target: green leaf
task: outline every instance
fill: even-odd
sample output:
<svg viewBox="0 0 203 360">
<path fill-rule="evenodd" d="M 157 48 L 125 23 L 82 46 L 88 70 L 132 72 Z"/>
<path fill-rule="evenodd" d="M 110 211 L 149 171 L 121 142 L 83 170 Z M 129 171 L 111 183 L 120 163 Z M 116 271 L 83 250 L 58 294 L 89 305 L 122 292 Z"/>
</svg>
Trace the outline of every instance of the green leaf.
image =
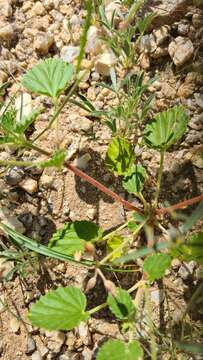
<svg viewBox="0 0 203 360">
<path fill-rule="evenodd" d="M 133 151 L 133 149 L 130 143 L 125 139 L 118 136 L 119 137 L 114 137 L 108 147 L 106 158 L 105 162 L 107 167 L 110 171 L 114 172 L 118 175 L 125 175 L 129 170 L 132 166 L 135 159 L 135 155 Z"/>
<path fill-rule="evenodd" d="M 114 236 L 110 238 L 107 241 L 107 252 L 110 253 L 115 250 L 119 247 L 120 247 L 124 240 L 121 236 Z M 122 250 L 118 250 L 117 252 L 112 255 L 111 260 L 113 260 L 121 256 L 123 252 Z"/>
<path fill-rule="evenodd" d="M 69 64 L 60 59 L 50 58 L 40 62 L 32 67 L 32 69 L 27 72 L 24 76 L 22 81 L 22 85 L 26 88 L 34 93 L 45 95 L 54 98 L 58 97 L 61 92 L 65 89 L 70 82 L 73 74 L 73 65 Z"/>
<path fill-rule="evenodd" d="M 158 253 L 160 254 L 154 254 L 148 257 L 144 260 L 143 268 L 144 272 L 146 272 L 150 281 L 153 281 L 161 278 L 165 275 L 165 271 L 170 267 L 171 262 L 171 258 L 168 254 L 162 253 Z"/>
<path fill-rule="evenodd" d="M 19 121 L 21 122 L 16 123 L 15 128 L 15 132 L 20 133 L 18 134 L 23 134 L 28 128 L 36 119 L 42 112 L 43 110 L 42 108 L 37 110 L 36 109 L 32 111 L 32 113 L 27 116 L 25 116 Z"/>
<path fill-rule="evenodd" d="M 49 242 L 49 247 L 55 251 L 64 254 L 68 255 L 72 255 L 79 251 L 83 253 L 85 248 L 86 241 L 90 241 L 92 242 L 96 241 L 101 238 L 102 234 L 102 230 L 95 224 L 91 222 L 87 221 L 76 221 L 72 223 L 67 223 L 53 235 Z"/>
<path fill-rule="evenodd" d="M 185 132 L 187 128 L 188 120 L 189 119 L 182 105 L 178 106 L 171 108 L 156 115 L 154 119 L 151 123 L 146 126 L 144 133 L 145 134 L 144 138 L 145 142 L 148 147 L 156 149 L 165 151 L 178 141 L 182 137 Z"/>
<path fill-rule="evenodd" d="M 98 354 L 96 360 L 141 360 L 143 359 L 143 351 L 138 341 L 134 341 L 127 343 L 127 344 L 119 340 L 108 340 L 107 342 L 103 344 L 101 348 L 99 349 Z"/>
<path fill-rule="evenodd" d="M 76 287 L 71 286 L 66 288 L 60 288 L 51 291 L 47 294 L 39 299 L 36 303 L 31 306 L 28 317 L 32 324 L 35 326 L 49 330 L 69 330 L 79 325 L 80 322 L 86 320 L 89 316 L 87 312 L 85 312 L 86 306 L 86 298 L 84 294 Z"/>
<path fill-rule="evenodd" d="M 0 126 L 1 128 L 5 134 L 9 134 L 10 132 L 14 131 L 15 127 L 15 121 L 16 113 L 15 111 L 11 106 L 7 111 L 3 113 L 3 114 L 0 118 Z"/>
<path fill-rule="evenodd" d="M 66 155 L 66 150 L 62 149 L 58 150 L 53 154 L 51 159 L 40 162 L 39 166 L 42 168 L 54 167 L 61 168 L 62 164 L 63 165 Z"/>
<path fill-rule="evenodd" d="M 176 258 L 178 258 L 183 261 L 189 261 L 193 260 L 199 263 L 203 263 L 203 231 L 199 233 L 195 234 L 190 237 L 186 240 L 185 244 L 175 245 L 172 247 L 171 251 L 171 255 Z"/>
<path fill-rule="evenodd" d="M 132 319 L 134 320 L 135 312 L 136 311 L 135 306 L 128 292 L 127 291 L 120 288 L 118 288 L 117 291 L 115 298 L 110 292 L 107 299 L 107 303 L 109 307 L 112 312 L 119 320 Z"/>
<path fill-rule="evenodd" d="M 141 165 L 133 165 L 128 175 L 123 179 L 122 184 L 125 190 L 132 194 L 137 194 L 141 192 L 142 192 L 144 185 L 146 176 L 146 172 L 145 168 Z"/>
</svg>

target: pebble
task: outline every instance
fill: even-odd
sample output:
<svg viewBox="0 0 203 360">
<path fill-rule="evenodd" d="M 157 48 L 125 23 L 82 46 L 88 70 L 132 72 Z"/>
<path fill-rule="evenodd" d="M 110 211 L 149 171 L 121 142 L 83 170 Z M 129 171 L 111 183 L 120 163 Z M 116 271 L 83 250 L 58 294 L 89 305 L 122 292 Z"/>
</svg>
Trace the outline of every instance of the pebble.
<svg viewBox="0 0 203 360">
<path fill-rule="evenodd" d="M 203 114 L 199 114 L 201 115 L 194 115 L 189 122 L 188 126 L 192 129 L 199 131 L 197 130 L 203 130 Z"/>
<path fill-rule="evenodd" d="M 21 168 L 17 167 L 12 167 L 14 168 L 10 169 L 5 177 L 5 180 L 8 185 L 13 186 L 18 185 L 22 180 L 24 176 L 24 172 Z"/>
<path fill-rule="evenodd" d="M 18 333 L 20 328 L 20 324 L 19 320 L 15 319 L 17 318 L 12 318 L 10 321 L 10 322 L 9 326 L 12 332 L 14 333 Z"/>
<path fill-rule="evenodd" d="M 93 358 L 93 352 L 88 348 L 84 348 L 84 350 L 82 352 L 82 360 L 92 360 Z"/>
<path fill-rule="evenodd" d="M 50 350 L 55 353 L 58 353 L 60 350 L 62 346 L 65 341 L 66 337 L 64 333 L 60 331 L 56 331 L 50 332 L 46 331 L 46 335 L 48 339 L 48 345 L 47 345 L 49 349 Z"/>
<path fill-rule="evenodd" d="M 35 50 L 42 55 L 46 55 L 49 51 L 49 50 L 54 43 L 54 39 L 53 35 L 47 33 L 41 32 L 38 34 L 37 35 L 33 45 L 34 50 Z"/>
<path fill-rule="evenodd" d="M 85 154 L 80 157 L 76 159 L 75 158 L 74 164 L 79 168 L 83 170 L 87 169 L 89 162 L 91 159 L 91 155 L 88 153 Z"/>
<path fill-rule="evenodd" d="M 36 343 L 34 339 L 30 336 L 28 336 L 27 339 L 26 349 L 26 353 L 27 355 L 31 355 L 36 349 Z"/>
<path fill-rule="evenodd" d="M 102 47 L 102 43 L 100 39 L 99 38 L 99 30 L 96 26 L 92 25 L 91 25 L 88 31 L 87 36 L 87 41 L 85 49 L 86 54 L 87 53 L 91 53 L 95 55 L 99 54 L 99 51 L 100 53 Z"/>
<path fill-rule="evenodd" d="M 94 220 L 97 213 L 97 210 L 96 209 L 92 207 L 91 209 L 90 207 L 87 211 L 87 216 L 90 220 Z"/>
<path fill-rule="evenodd" d="M 151 294 L 151 301 L 157 306 L 161 304 L 159 303 L 162 303 L 164 299 L 164 294 L 163 290 L 152 290 L 150 294 Z"/>
<path fill-rule="evenodd" d="M 112 68 L 116 65 L 117 61 L 117 59 L 113 52 L 109 50 L 107 50 L 102 54 L 97 56 L 96 60 L 95 61 L 95 70 L 100 74 L 104 76 L 109 76 L 111 68 Z"/>
<path fill-rule="evenodd" d="M 150 53 L 150 54 L 154 52 L 155 52 L 155 51 L 157 47 L 156 41 L 155 40 L 155 36 L 154 38 L 153 34 L 147 35 L 149 34 L 142 36 L 140 42 L 140 51 L 146 53 Z"/>
<path fill-rule="evenodd" d="M 48 175 L 45 173 L 44 172 L 40 178 L 40 187 L 47 188 L 45 189 L 50 188 L 51 188 L 53 184 L 54 180 L 54 176 Z"/>
<path fill-rule="evenodd" d="M 5 299 L 3 295 L 0 295 L 0 312 L 4 311 L 6 308 L 6 304 Z"/>
<path fill-rule="evenodd" d="M 31 356 L 31 360 L 42 360 L 42 357 L 39 351 L 34 352 Z"/>
<path fill-rule="evenodd" d="M 38 189 L 38 184 L 36 180 L 30 178 L 26 178 L 28 179 L 25 179 L 19 184 L 22 189 L 30 194 L 35 194 Z"/>
<path fill-rule="evenodd" d="M 162 26 L 158 29 L 157 30 L 153 30 L 153 34 L 157 45 L 161 45 L 162 44 L 168 39 L 169 35 L 169 28 L 170 30 L 169 26 L 165 25 L 167 26 Z"/>
<path fill-rule="evenodd" d="M 197 104 L 202 110 L 203 108 L 203 94 L 197 93 L 194 94 L 194 96 Z"/>
<path fill-rule="evenodd" d="M 11 17 L 13 12 L 12 7 L 8 0 L 0 0 L 0 18 L 6 18 Z"/>
<path fill-rule="evenodd" d="M 189 38 L 179 36 L 176 38 L 170 43 L 168 48 L 169 54 L 171 57 L 173 61 L 176 66 L 180 66 L 182 65 L 192 58 L 194 52 L 194 48 L 193 44 Z"/>
<path fill-rule="evenodd" d="M 170 85 L 168 83 L 164 82 L 162 86 L 162 93 L 165 98 L 170 99 L 174 99 L 176 95 L 176 89 L 175 89 Z"/>
<path fill-rule="evenodd" d="M 0 22 L 0 44 L 3 41 L 7 41 L 5 42 L 10 43 L 12 39 L 13 39 L 15 35 L 14 28 L 10 23 L 4 22 Z"/>
<path fill-rule="evenodd" d="M 72 114 L 70 120 L 71 120 L 69 125 L 70 129 L 70 130 L 78 132 L 79 131 L 83 131 L 87 132 L 91 130 L 93 126 L 93 122 L 87 118 L 78 116 L 78 114 Z"/>
<path fill-rule="evenodd" d="M 91 337 L 90 335 L 88 326 L 86 322 L 81 322 L 77 329 L 78 334 L 82 343 L 85 345 L 90 345 L 91 343 Z"/>
<path fill-rule="evenodd" d="M 6 261 L 6 259 L 2 257 L 1 259 L 0 257 L 0 277 L 1 279 L 7 276 L 8 273 L 13 269 L 14 265 L 15 264 L 11 261 Z M 12 276 L 9 275 L 9 280 L 11 280 Z"/>
<path fill-rule="evenodd" d="M 184 36 L 188 34 L 190 26 L 189 28 L 189 24 L 187 24 L 179 23 L 178 26 L 178 31 L 179 35 L 180 35 Z"/>
<path fill-rule="evenodd" d="M 46 10 L 41 1 L 37 1 L 33 6 L 31 12 L 31 16 L 40 16 L 45 14 L 46 12 Z"/>
<path fill-rule="evenodd" d="M 60 55 L 62 59 L 66 62 L 71 63 L 76 59 L 78 55 L 80 50 L 79 47 L 80 46 L 73 46 L 69 45 L 71 46 L 64 46 L 61 50 L 61 51 Z"/>
<path fill-rule="evenodd" d="M 1 207 L 0 210 L 0 218 L 3 224 L 7 225 L 17 232 L 22 233 L 22 235 L 25 231 L 25 229 L 22 223 L 22 222 L 19 221 L 17 217 L 13 216 L 11 216 L 9 210 L 5 207 Z"/>
<path fill-rule="evenodd" d="M 17 96 L 17 97 L 15 101 L 15 109 L 17 113 L 16 114 L 16 121 L 18 122 L 25 117 L 30 115 L 32 111 L 32 98 L 30 94 L 25 92 L 24 92 Z"/>
<path fill-rule="evenodd" d="M 0 86 L 8 80 L 8 74 L 1 70 L 0 71 Z"/>
</svg>

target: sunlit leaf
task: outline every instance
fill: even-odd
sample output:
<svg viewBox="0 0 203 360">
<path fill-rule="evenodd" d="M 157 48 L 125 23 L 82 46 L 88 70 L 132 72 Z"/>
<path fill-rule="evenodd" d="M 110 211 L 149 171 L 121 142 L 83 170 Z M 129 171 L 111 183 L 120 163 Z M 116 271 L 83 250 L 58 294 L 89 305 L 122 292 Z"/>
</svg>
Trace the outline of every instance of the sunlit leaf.
<svg viewBox="0 0 203 360">
<path fill-rule="evenodd" d="M 134 318 L 135 312 L 136 311 L 135 306 L 129 294 L 126 290 L 118 288 L 117 291 L 116 296 L 113 296 L 113 295 L 109 293 L 107 300 L 108 305 L 109 307 L 112 312 L 119 320 L 130 319 Z"/>
<path fill-rule="evenodd" d="M 157 114 L 152 122 L 146 126 L 144 139 L 146 144 L 148 147 L 160 150 L 166 150 L 180 139 L 186 131 L 189 118 L 184 109 L 183 106 L 179 105 Z"/>
<path fill-rule="evenodd" d="M 122 184 L 125 190 L 126 190 L 130 193 L 135 194 L 142 192 L 144 185 L 146 176 L 146 172 L 145 168 L 141 165 L 133 165 L 127 176 L 125 176 L 122 182 Z"/>
<path fill-rule="evenodd" d="M 124 240 L 121 236 L 114 236 L 110 238 L 107 241 L 107 249 L 108 253 L 110 253 L 120 247 Z M 112 255 L 111 260 L 113 260 L 121 256 L 123 252 L 121 248 L 120 250 L 117 251 Z"/>
<path fill-rule="evenodd" d="M 26 88 L 34 93 L 45 95 L 50 97 L 55 98 L 65 89 L 70 82 L 73 74 L 73 66 L 67 63 L 60 59 L 53 58 L 49 58 L 40 62 L 32 67 L 24 76 L 22 81 L 22 85 Z"/>
<path fill-rule="evenodd" d="M 71 286 L 66 288 L 60 288 L 51 291 L 44 296 L 42 296 L 36 303 L 32 305 L 28 315 L 29 319 L 33 325 L 42 328 L 49 330 L 69 330 L 79 325 L 80 322 L 86 320 L 89 316 L 87 312 L 85 311 L 86 307 L 86 298 L 84 294 L 76 287 Z"/>
<path fill-rule="evenodd" d="M 76 221 L 72 223 L 67 223 L 53 235 L 49 242 L 49 247 L 55 251 L 64 254 L 68 255 L 72 255 L 78 252 L 84 252 L 85 248 L 86 241 L 90 241 L 92 242 L 96 241 L 101 238 L 102 234 L 102 230 L 95 224 L 91 222 L 87 221 Z"/>
<path fill-rule="evenodd" d="M 127 343 L 125 343 L 119 340 L 108 340 L 107 342 L 103 344 L 101 348 L 99 350 L 96 359 L 97 360 L 142 360 L 144 355 L 141 347 L 139 343 L 140 342 L 134 341 Z"/>
<path fill-rule="evenodd" d="M 143 268 L 144 272 L 146 272 L 148 276 L 148 279 L 151 281 L 157 280 L 161 278 L 165 275 L 165 271 L 170 267 L 171 262 L 171 258 L 168 254 L 162 253 L 156 253 L 158 254 L 154 254 L 148 257 L 144 260 Z"/>
<path fill-rule="evenodd" d="M 118 175 L 125 175 L 129 170 L 132 167 L 135 157 L 132 146 L 131 145 L 129 141 L 127 140 L 118 136 L 119 137 L 114 137 L 108 147 L 106 158 L 105 162 L 107 167 L 110 171 L 114 172 Z"/>
</svg>

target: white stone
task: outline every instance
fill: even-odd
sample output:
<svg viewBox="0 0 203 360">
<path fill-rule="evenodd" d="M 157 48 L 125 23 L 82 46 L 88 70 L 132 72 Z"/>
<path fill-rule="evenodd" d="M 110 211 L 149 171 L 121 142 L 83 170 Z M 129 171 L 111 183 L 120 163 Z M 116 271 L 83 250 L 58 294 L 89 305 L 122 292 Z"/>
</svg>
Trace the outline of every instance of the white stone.
<svg viewBox="0 0 203 360">
<path fill-rule="evenodd" d="M 194 47 L 190 39 L 179 36 L 175 39 L 169 44 L 168 51 L 173 61 L 176 66 L 180 66 L 192 58 L 194 51 Z"/>
<path fill-rule="evenodd" d="M 95 26 L 91 25 L 89 29 L 87 35 L 87 41 L 85 49 L 86 53 L 90 53 L 97 54 L 101 51 L 102 44 L 100 39 L 99 38 L 99 29 Z"/>
<path fill-rule="evenodd" d="M 25 179 L 19 184 L 21 188 L 30 194 L 34 194 L 37 190 L 38 188 L 38 184 L 36 180 L 30 178 L 26 178 L 28 179 Z"/>
<path fill-rule="evenodd" d="M 79 168 L 85 170 L 88 166 L 88 164 L 91 159 L 91 158 L 90 154 L 87 153 L 83 155 L 75 160 L 75 165 Z"/>
<path fill-rule="evenodd" d="M 39 351 L 34 352 L 31 356 L 31 360 L 42 360 L 42 357 Z"/>
<path fill-rule="evenodd" d="M 110 74 L 110 69 L 114 67 L 115 66 L 117 62 L 117 58 L 116 57 L 112 51 L 106 50 L 105 52 L 97 57 L 95 63 L 95 70 L 100 74 L 104 76 L 109 76 Z"/>
<path fill-rule="evenodd" d="M 0 18 L 4 18 L 11 17 L 12 15 L 12 7 L 8 0 L 0 0 Z"/>
<path fill-rule="evenodd" d="M 32 105 L 31 103 L 32 99 L 30 94 L 25 92 L 22 93 L 16 98 L 15 103 L 16 117 L 16 121 L 18 122 L 25 117 L 30 115 L 32 111 Z"/>
<path fill-rule="evenodd" d="M 37 16 L 44 15 L 46 11 L 44 6 L 43 5 L 41 1 L 37 1 L 34 5 L 31 11 L 32 12 L 32 16 Z"/>
<path fill-rule="evenodd" d="M 62 59 L 66 62 L 71 63 L 76 59 L 78 55 L 80 50 L 79 47 L 80 46 L 73 46 L 69 45 L 71 46 L 65 46 L 61 49 L 61 53 L 60 55 Z"/>
<path fill-rule="evenodd" d="M 10 326 L 10 328 L 13 333 L 18 333 L 18 332 L 20 328 L 20 324 L 19 320 L 15 319 L 17 318 L 12 318 L 10 321 L 9 328 Z"/>
<path fill-rule="evenodd" d="M 37 35 L 33 45 L 33 48 L 38 52 L 43 55 L 46 55 L 48 52 L 50 48 L 53 44 L 54 43 L 54 39 L 53 35 L 46 33 L 45 33 L 42 32 Z"/>
</svg>

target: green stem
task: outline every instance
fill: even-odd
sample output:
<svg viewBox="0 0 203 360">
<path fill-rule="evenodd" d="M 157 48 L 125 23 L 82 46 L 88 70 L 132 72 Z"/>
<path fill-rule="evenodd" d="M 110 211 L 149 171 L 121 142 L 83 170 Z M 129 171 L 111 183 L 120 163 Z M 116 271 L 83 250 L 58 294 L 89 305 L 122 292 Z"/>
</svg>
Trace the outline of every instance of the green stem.
<svg viewBox="0 0 203 360">
<path fill-rule="evenodd" d="M 89 315 L 95 314 L 94 313 L 99 311 L 106 307 L 107 306 L 107 302 L 103 303 L 95 307 L 88 311 Z"/>
<path fill-rule="evenodd" d="M 127 227 L 128 223 L 128 221 L 126 222 L 119 227 L 115 230 L 112 231 L 106 235 L 102 238 L 102 241 L 106 241 L 107 240 L 111 237 L 118 233 L 118 232 L 122 230 L 126 227 Z"/>
<path fill-rule="evenodd" d="M 30 161 L 23 161 L 7 160 L 0 160 L 0 166 L 10 166 L 8 167 L 13 166 L 11 167 L 15 166 L 24 167 L 36 166 L 36 163 L 34 163 Z"/>
<path fill-rule="evenodd" d="M 131 238 L 132 237 L 128 238 L 118 247 L 104 257 L 99 263 L 100 266 L 104 264 L 110 259 L 112 258 L 112 256 L 119 252 L 128 244 L 131 239 Z M 137 235 L 144 225 L 145 225 L 146 221 L 145 221 L 139 225 L 133 234 L 134 236 Z M 124 228 L 124 225 L 126 225 L 126 223 L 124 223 L 122 228 Z M 110 236 L 112 236 L 112 232 L 111 234 L 107 234 Z M 118 232 L 118 229 L 117 230 Z"/>
<path fill-rule="evenodd" d="M 158 200 L 160 192 L 161 182 L 163 171 L 164 159 L 165 151 L 163 151 L 165 150 L 161 151 L 160 156 L 160 165 L 158 174 L 157 185 L 155 196 L 154 204 L 155 208 L 157 208 Z"/>
</svg>

